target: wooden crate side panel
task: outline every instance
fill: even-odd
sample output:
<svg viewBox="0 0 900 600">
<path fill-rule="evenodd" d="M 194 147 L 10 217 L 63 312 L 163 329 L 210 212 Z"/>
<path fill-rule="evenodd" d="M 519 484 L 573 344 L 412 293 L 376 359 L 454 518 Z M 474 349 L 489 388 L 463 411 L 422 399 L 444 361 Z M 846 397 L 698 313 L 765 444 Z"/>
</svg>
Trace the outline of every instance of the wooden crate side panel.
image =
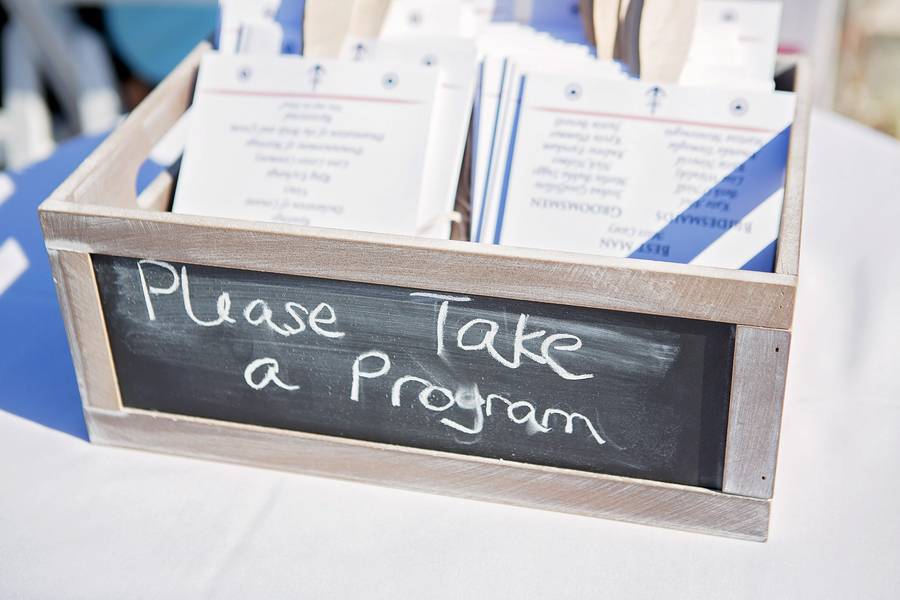
<svg viewBox="0 0 900 600">
<path fill-rule="evenodd" d="M 121 409 L 121 400 L 99 296 L 90 256 L 82 253 L 50 250 L 49 254 L 65 323 L 82 401 L 87 406 L 109 409 Z"/>
<path fill-rule="evenodd" d="M 317 475 L 419 491 L 583 515 L 760 541 L 766 539 L 769 515 L 769 501 L 724 494 L 696 488 L 436 452 L 336 438 L 128 410 L 112 412 L 88 408 L 86 415 L 93 440 L 103 443 Z"/>
<path fill-rule="evenodd" d="M 564 253 L 372 234 L 171 214 L 105 209 L 108 215 L 87 214 L 58 204 L 49 204 L 41 212 L 48 248 L 168 261 L 460 293 L 777 328 L 787 328 L 792 317 L 796 281 L 792 277 Z"/>
<path fill-rule="evenodd" d="M 166 211 L 169 207 L 169 203 L 173 195 L 175 181 L 173 175 L 167 171 L 162 171 L 152 180 L 136 199 L 137 205 L 143 209 L 158 212 Z"/>
<path fill-rule="evenodd" d="M 788 360 L 790 345 L 790 332 L 739 326 L 736 331 L 735 350 L 723 486 L 723 492 L 764 499 L 772 498 L 774 483 Z"/>
<path fill-rule="evenodd" d="M 81 356 L 81 351 L 75 331 L 74 324 L 74 318 L 63 272 L 59 256 L 61 251 L 53 250 L 48 250 L 48 256 L 57 295 L 58 302 L 62 316 L 74 369 L 80 396 L 83 403 L 86 396 L 84 377 Z"/>
<path fill-rule="evenodd" d="M 809 131 L 809 125 L 812 103 L 811 69 L 807 59 L 800 57 L 796 59 L 796 108 L 789 146 L 785 189 L 777 248 L 775 272 L 780 274 L 797 276 L 799 269 L 799 263 L 806 166 Z"/>
</svg>

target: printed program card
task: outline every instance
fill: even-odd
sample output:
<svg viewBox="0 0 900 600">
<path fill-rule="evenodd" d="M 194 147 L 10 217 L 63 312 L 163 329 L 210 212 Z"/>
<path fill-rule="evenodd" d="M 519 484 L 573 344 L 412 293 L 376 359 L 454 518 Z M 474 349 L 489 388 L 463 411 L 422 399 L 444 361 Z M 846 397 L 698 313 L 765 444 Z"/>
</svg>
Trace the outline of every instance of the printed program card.
<svg viewBox="0 0 900 600">
<path fill-rule="evenodd" d="M 451 214 L 454 209 L 471 116 L 477 71 L 476 49 L 473 41 L 458 37 L 436 36 L 400 36 L 376 40 L 369 39 L 347 40 L 341 55 L 348 60 L 384 62 L 425 66 L 438 72 L 439 84 L 434 106 L 429 143 L 426 157 L 422 199 L 419 209 L 419 235 L 447 240 L 450 234 Z"/>
<path fill-rule="evenodd" d="M 595 78 L 621 79 L 626 77 L 617 64 L 607 61 L 601 61 L 582 55 L 572 54 L 564 61 L 558 61 L 561 54 L 558 50 L 550 56 L 519 52 L 513 57 L 499 59 L 489 56 L 485 59 L 482 71 L 481 93 L 475 113 L 477 126 L 475 142 L 472 207 L 472 236 L 475 241 L 482 241 L 487 207 L 496 204 L 502 191 L 505 168 L 509 159 L 510 139 L 512 134 L 519 90 L 518 79 L 529 73 L 566 73 L 572 77 L 588 76 Z M 573 50 L 575 45 L 566 45 Z"/>
<path fill-rule="evenodd" d="M 524 68 L 552 73 L 568 73 L 581 76 L 618 78 L 625 76 L 620 66 L 610 61 L 597 60 L 589 46 L 585 44 L 566 42 L 544 31 L 517 23 L 496 22 L 485 25 L 477 39 L 478 49 L 482 58 L 473 112 L 473 142 L 471 180 L 471 240 L 480 241 L 485 207 L 496 192 L 496 185 L 491 186 L 491 179 L 497 169 L 503 166 L 504 142 L 509 138 L 505 125 L 510 120 L 509 111 L 510 99 L 515 100 L 517 89 L 513 84 L 514 71 Z M 561 4 L 552 4 L 547 0 L 537 3 L 516 3 L 509 1 L 496 6 L 495 19 L 512 9 L 514 4 L 523 9 L 527 8 L 520 17 L 534 23 L 547 22 L 564 23 L 573 19 L 571 7 L 567 0 Z"/>
<path fill-rule="evenodd" d="M 790 127 L 795 105 L 793 93 L 756 93 L 657 85 L 636 81 L 609 81 L 546 75 L 519 77 L 519 98 L 501 194 L 492 207 L 487 242 L 733 268 L 771 270 L 779 224 Z"/>
<path fill-rule="evenodd" d="M 781 13 L 781 1 L 765 1 L 705 0 L 699 4 L 693 41 L 686 64 L 680 78 L 680 84 L 767 91 L 775 89 L 773 79 L 777 52 Z"/>
<path fill-rule="evenodd" d="M 414 235 L 417 228 L 417 213 L 423 185 L 424 163 L 437 84 L 437 72 L 426 67 L 309 59 L 279 56 L 247 58 L 209 53 L 203 58 L 196 88 L 189 133 L 173 206 L 174 212 Z"/>
</svg>

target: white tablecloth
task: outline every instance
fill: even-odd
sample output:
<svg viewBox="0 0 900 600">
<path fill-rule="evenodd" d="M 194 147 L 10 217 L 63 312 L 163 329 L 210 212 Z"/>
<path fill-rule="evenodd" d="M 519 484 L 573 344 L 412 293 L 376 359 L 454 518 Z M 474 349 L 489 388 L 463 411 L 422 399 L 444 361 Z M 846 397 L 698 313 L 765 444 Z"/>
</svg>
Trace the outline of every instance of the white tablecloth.
<svg viewBox="0 0 900 600">
<path fill-rule="evenodd" d="M 814 115 L 801 278 L 770 539 L 761 544 L 252 469 L 96 446 L 0 412 L 0 598 L 105 599 L 142 598 L 532 598 L 900 598 L 900 248 L 896 231 L 900 218 L 900 144 L 832 115 Z"/>
</svg>

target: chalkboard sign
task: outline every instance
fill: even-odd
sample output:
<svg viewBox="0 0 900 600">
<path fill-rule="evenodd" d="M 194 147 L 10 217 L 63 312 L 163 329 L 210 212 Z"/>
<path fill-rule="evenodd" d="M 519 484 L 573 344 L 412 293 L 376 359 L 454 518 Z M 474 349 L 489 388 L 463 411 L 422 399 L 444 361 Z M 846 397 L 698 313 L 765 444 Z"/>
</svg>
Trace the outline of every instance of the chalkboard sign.
<svg viewBox="0 0 900 600">
<path fill-rule="evenodd" d="M 470 455 L 721 489 L 735 329 L 726 324 L 386 286 L 96 255 L 93 261 L 124 407 Z"/>
</svg>

